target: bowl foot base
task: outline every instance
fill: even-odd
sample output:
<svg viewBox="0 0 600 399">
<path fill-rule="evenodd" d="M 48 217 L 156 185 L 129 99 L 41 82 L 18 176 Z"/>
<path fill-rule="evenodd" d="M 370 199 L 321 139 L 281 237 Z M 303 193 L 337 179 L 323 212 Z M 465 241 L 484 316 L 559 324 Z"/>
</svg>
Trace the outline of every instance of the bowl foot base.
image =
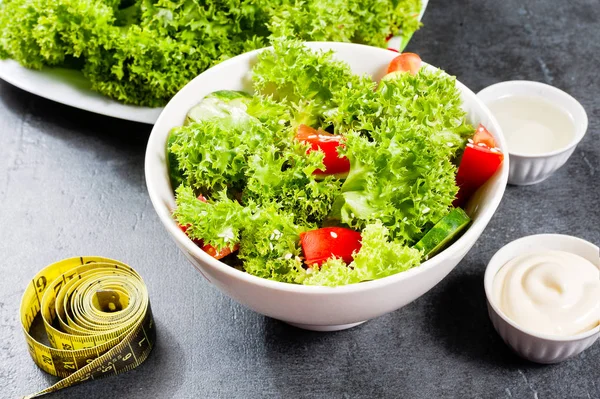
<svg viewBox="0 0 600 399">
<path fill-rule="evenodd" d="M 509 176 L 508 183 L 509 185 L 520 186 L 527 186 L 537 184 L 542 182 L 546 180 L 551 176 L 549 175 L 544 177 L 543 178 L 532 181 L 527 181 L 523 182 L 519 180 L 518 181 L 514 181 L 510 179 L 510 177 Z"/>
<path fill-rule="evenodd" d="M 321 325 L 301 324 L 297 323 L 287 322 L 286 323 L 292 326 L 302 329 L 314 331 L 325 332 L 330 332 L 344 330 L 352 328 L 366 322 L 366 320 L 360 322 L 347 324 L 335 325 Z"/>
</svg>

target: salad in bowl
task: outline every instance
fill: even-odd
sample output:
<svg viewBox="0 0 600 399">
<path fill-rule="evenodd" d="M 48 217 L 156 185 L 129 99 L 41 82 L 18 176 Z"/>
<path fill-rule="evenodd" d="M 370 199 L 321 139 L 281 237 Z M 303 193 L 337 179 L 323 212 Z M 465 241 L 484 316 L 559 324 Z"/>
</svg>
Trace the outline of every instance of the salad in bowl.
<svg viewBox="0 0 600 399">
<path fill-rule="evenodd" d="M 458 263 L 480 235 L 500 202 L 506 182 L 508 160 L 503 157 L 504 142 L 494 118 L 469 90 L 445 72 L 424 63 L 415 54 L 394 52 L 352 44 L 277 40 L 272 47 L 241 55 L 201 74 L 173 98 L 153 128 L 146 155 L 146 178 L 151 199 L 163 223 L 187 256 L 210 282 L 247 306 L 270 316 L 312 329 L 338 329 L 401 307 L 430 289 Z"/>
</svg>

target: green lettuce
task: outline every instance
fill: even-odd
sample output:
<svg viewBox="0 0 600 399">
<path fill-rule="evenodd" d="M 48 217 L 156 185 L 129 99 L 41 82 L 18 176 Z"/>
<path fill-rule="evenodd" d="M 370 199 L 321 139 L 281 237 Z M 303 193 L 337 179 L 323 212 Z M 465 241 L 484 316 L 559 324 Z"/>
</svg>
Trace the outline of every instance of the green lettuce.
<svg viewBox="0 0 600 399">
<path fill-rule="evenodd" d="M 312 52 L 304 47 L 302 43 L 297 41 L 275 40 L 273 43 L 274 51 L 265 51 L 258 55 L 258 59 L 252 70 L 252 77 L 254 88 L 257 93 L 281 104 L 288 109 L 293 129 L 302 123 L 311 126 L 319 125 L 323 121 L 323 116 L 331 107 L 334 93 L 340 90 L 353 76 L 350 68 L 347 64 L 333 62 L 333 51 L 321 52 Z"/>
<path fill-rule="evenodd" d="M 194 190 L 182 185 L 176 190 L 177 198 L 177 207 L 173 213 L 180 225 L 187 226 L 186 234 L 193 239 L 198 239 L 219 249 L 234 245 L 240 241 L 242 231 L 248 218 L 253 212 L 251 207 L 244 207 L 234 200 L 230 199 L 225 191 L 215 192 L 206 202 L 198 200 Z"/>
<path fill-rule="evenodd" d="M 248 220 L 240 244 L 239 258 L 244 262 L 243 267 L 246 272 L 262 278 L 291 283 L 301 283 L 306 274 L 299 256 L 301 252 L 299 241 L 299 234 L 308 229 L 294 224 L 294 214 L 289 211 L 282 211 L 278 204 L 263 204 Z"/>
<path fill-rule="evenodd" d="M 458 190 L 455 181 L 456 168 L 452 161 L 459 150 L 463 148 L 473 129 L 466 121 L 455 79 L 440 71 L 422 70 L 415 76 L 405 72 L 390 80 L 383 80 L 377 90 L 372 90 L 372 84 L 365 79 L 357 79 L 335 94 L 333 100 L 338 106 L 328 113 L 329 120 L 339 132 L 346 135 L 347 145 L 344 152 L 351 164 L 350 173 L 341 189 L 342 193 L 335 201 L 330 217 L 359 230 L 378 219 L 388 227 L 393 238 L 408 245 L 413 244 L 421 238 L 425 231 L 447 214 Z"/>
<path fill-rule="evenodd" d="M 295 37 L 307 41 L 326 41 L 353 42 L 382 47 L 386 46 L 386 38 L 393 34 L 401 34 L 403 41 L 407 40 L 420 26 L 417 17 L 421 8 L 421 0 L 390 1 L 386 0 L 331 0 L 327 1 L 317 0 L 282 2 L 277 12 L 273 14 L 270 24 L 270 28 L 275 36 L 286 37 Z"/>
<path fill-rule="evenodd" d="M 282 209 L 293 210 L 295 223 L 315 227 L 323 222 L 330 212 L 333 201 L 340 193 L 341 181 L 330 176 L 318 182 L 312 174 L 316 169 L 322 168 L 322 162 L 323 156 L 321 152 L 306 153 L 307 149 L 306 145 L 291 138 L 281 150 L 274 145 L 263 145 L 250 159 L 248 164 L 249 170 L 247 174 L 248 178 L 244 193 L 244 199 L 252 199 L 258 203 L 272 202 L 278 204 Z"/>
<path fill-rule="evenodd" d="M 238 258 L 243 261 L 244 271 L 263 278 L 292 283 L 301 283 L 306 275 L 300 257 L 299 234 L 308 229 L 294 224 L 294 215 L 290 212 L 282 211 L 277 203 L 265 203 L 260 206 L 250 200 L 244 207 L 238 201 L 230 199 L 224 190 L 209 198 L 208 202 L 199 201 L 191 188 L 181 185 L 176 192 L 177 207 L 173 213 L 180 225 L 188 226 L 186 233 L 191 239 L 198 239 L 219 249 L 240 243 Z"/>
<path fill-rule="evenodd" d="M 239 242 L 237 257 L 246 272 L 260 277 L 284 282 L 311 285 L 336 286 L 383 278 L 418 266 L 423 254 L 412 246 L 433 225 L 448 213 L 457 191 L 455 159 L 474 130 L 466 121 L 455 79 L 440 71 L 424 69 L 414 76 L 407 73 L 376 83 L 370 77 L 353 75 L 348 65 L 335 60 L 329 52 L 314 52 L 296 41 L 276 40 L 273 49 L 262 53 L 253 69 L 255 92 L 252 98 L 244 97 L 241 117 L 211 109 L 203 114 L 211 116 L 173 130 L 168 152 L 175 157 L 183 180 L 176 193 L 177 207 L 175 215 L 180 224 L 188 226 L 188 234 L 220 248 Z M 362 246 L 348 265 L 341 259 L 330 259 L 318 267 L 304 269 L 299 239 L 301 233 L 326 225 L 346 226 L 361 232 Z M 351 169 L 345 181 L 329 177 L 317 181 L 312 172 L 323 167 L 323 154 L 294 139 L 297 124 L 308 122 L 314 127 L 327 128 L 344 137 L 344 146 L 339 151 L 349 158 Z M 210 200 L 206 203 L 197 200 L 196 195 L 201 193 Z"/>
<path fill-rule="evenodd" d="M 230 195 L 245 202 L 252 201 L 258 204 L 277 204 L 280 209 L 294 209 L 294 222 L 315 227 L 322 223 L 331 210 L 334 199 L 339 195 L 342 182 L 332 177 L 317 181 L 312 173 L 317 169 L 323 169 L 323 155 L 320 151 L 307 154 L 308 146 L 294 139 L 295 131 L 288 123 L 278 123 L 290 117 L 287 108 L 267 98 L 257 97 L 247 99 L 248 107 L 246 111 L 239 107 L 224 108 L 227 104 L 215 101 L 215 95 L 210 95 L 192 110 L 197 120 L 171 130 L 167 150 L 173 188 L 182 185 L 190 187 L 200 194 L 209 195 L 216 191 L 227 189 Z"/>
<path fill-rule="evenodd" d="M 245 183 L 249 160 L 259 148 L 273 142 L 273 133 L 256 119 L 248 117 L 242 124 L 236 119 L 225 117 L 203 120 L 173 129 L 170 134 L 172 138 L 168 150 L 174 158 L 183 178 L 185 184 L 204 194 L 221 190 L 229 186 L 242 187 Z"/>
<path fill-rule="evenodd" d="M 162 106 L 191 79 L 217 63 L 241 53 L 266 46 L 270 36 L 300 37 L 306 40 L 353 41 L 384 47 L 387 35 L 400 33 L 407 38 L 420 26 L 416 18 L 421 6 L 419 0 L 336 0 L 333 4 L 328 0 L 114 0 L 5 0 L 0 2 L 0 58 L 11 58 L 30 68 L 40 69 L 45 66 L 65 66 L 81 70 L 94 90 L 125 103 L 149 106 Z"/>
</svg>

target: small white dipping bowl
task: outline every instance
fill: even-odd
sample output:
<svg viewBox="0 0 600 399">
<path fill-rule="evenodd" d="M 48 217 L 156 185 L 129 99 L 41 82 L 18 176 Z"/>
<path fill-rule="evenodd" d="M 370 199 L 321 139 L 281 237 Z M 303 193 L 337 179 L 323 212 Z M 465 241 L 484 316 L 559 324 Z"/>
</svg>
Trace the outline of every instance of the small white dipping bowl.
<svg viewBox="0 0 600 399">
<path fill-rule="evenodd" d="M 510 158 L 510 169 L 508 183 L 515 185 L 532 185 L 543 181 L 549 177 L 558 169 L 565 164 L 585 134 L 588 126 L 588 119 L 584 108 L 575 98 L 560 89 L 543 83 L 531 81 L 507 81 L 491 85 L 479 92 L 477 96 L 487 105 L 494 101 L 511 96 L 529 96 L 542 98 L 567 112 L 573 120 L 575 131 L 574 137 L 565 147 L 551 152 L 540 154 L 524 154 L 508 150 Z"/>
<path fill-rule="evenodd" d="M 505 343 L 519 355 L 524 358 L 537 363 L 550 364 L 560 362 L 577 355 L 592 345 L 600 335 L 600 326 L 585 332 L 570 336 L 554 336 L 535 332 L 521 327 L 505 315 L 494 301 L 493 285 L 496 274 L 506 263 L 517 256 L 526 253 L 548 250 L 556 250 L 568 252 L 578 255 L 588 260 L 600 269 L 600 248 L 584 240 L 567 235 L 549 234 L 542 234 L 523 237 L 510 243 L 503 247 L 492 257 L 485 272 L 484 283 L 489 315 L 494 327 Z"/>
<path fill-rule="evenodd" d="M 413 269 L 378 280 L 338 287 L 302 286 L 263 279 L 233 268 L 211 257 L 194 244 L 178 227 L 172 216 L 176 204 L 167 169 L 166 144 L 169 132 L 174 127 L 182 125 L 188 111 L 208 94 L 217 90 L 251 90 L 249 74 L 260 50 L 256 50 L 225 61 L 206 71 L 187 84 L 167 105 L 155 124 L 149 139 L 145 161 L 145 173 L 148 192 L 157 214 L 171 236 L 195 268 L 209 281 L 220 290 L 243 305 L 264 315 L 281 320 L 301 328 L 322 331 L 341 330 L 398 309 L 418 298 L 437 284 L 457 265 L 476 242 L 496 210 L 504 193 L 508 175 L 508 159 L 499 170 L 471 199 L 467 210 L 473 221 L 461 237 L 444 251 Z M 333 50 L 336 58 L 349 64 L 355 74 L 370 74 L 376 81 L 385 75 L 389 62 L 399 54 L 389 50 L 350 43 L 310 42 L 307 46 L 316 50 Z M 502 150 L 506 151 L 506 142 L 497 123 L 488 109 L 470 89 L 457 82 L 469 121 L 474 125 L 482 123 L 490 130 Z"/>
</svg>

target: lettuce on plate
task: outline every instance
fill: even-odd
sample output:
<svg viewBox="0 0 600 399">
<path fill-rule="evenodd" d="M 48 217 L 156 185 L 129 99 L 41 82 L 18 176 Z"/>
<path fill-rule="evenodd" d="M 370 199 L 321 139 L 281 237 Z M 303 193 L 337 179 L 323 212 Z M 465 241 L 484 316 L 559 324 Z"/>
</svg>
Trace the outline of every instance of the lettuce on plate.
<svg viewBox="0 0 600 399">
<path fill-rule="evenodd" d="M 176 193 L 177 207 L 174 214 L 180 224 L 189 226 L 189 236 L 220 248 L 237 243 L 241 244 L 233 262 L 250 274 L 278 281 L 310 285 L 336 286 L 383 278 L 418 266 L 423 254 L 412 246 L 437 222 L 448 214 L 457 191 L 455 161 L 473 130 L 466 121 L 455 79 L 440 71 L 423 69 L 416 75 L 405 73 L 381 82 L 373 82 L 370 77 L 353 75 L 348 65 L 334 59 L 331 52 L 315 52 L 295 41 L 275 40 L 273 50 L 262 52 L 252 72 L 255 92 L 252 97 L 244 100 L 244 117 L 220 114 L 200 119 L 174 130 L 168 153 L 176 158 L 183 178 Z M 349 226 L 362 234 L 362 246 L 349 264 L 338 258 L 329 259 L 319 267 L 305 268 L 299 238 L 302 232 L 325 226 Z M 345 181 L 329 177 L 317 181 L 313 172 L 323 168 L 323 152 L 308 151 L 308 146 L 293 138 L 299 123 L 310 123 L 312 127 L 327 129 L 345 137 L 342 152 L 350 161 L 350 171 Z M 210 199 L 205 203 L 196 199 L 199 193 Z"/>
<path fill-rule="evenodd" d="M 385 46 L 385 38 L 391 34 L 401 34 L 407 39 L 420 25 L 417 19 L 421 6 L 419 0 L 249 0 L 5 0 L 0 2 L 0 58 L 12 58 L 27 67 L 39 69 L 45 66 L 65 66 L 81 70 L 96 91 L 125 103 L 149 106 L 162 106 L 191 79 L 218 62 L 250 50 L 266 47 L 270 35 L 301 38 L 305 40 L 350 41 L 379 46 Z"/>
</svg>

